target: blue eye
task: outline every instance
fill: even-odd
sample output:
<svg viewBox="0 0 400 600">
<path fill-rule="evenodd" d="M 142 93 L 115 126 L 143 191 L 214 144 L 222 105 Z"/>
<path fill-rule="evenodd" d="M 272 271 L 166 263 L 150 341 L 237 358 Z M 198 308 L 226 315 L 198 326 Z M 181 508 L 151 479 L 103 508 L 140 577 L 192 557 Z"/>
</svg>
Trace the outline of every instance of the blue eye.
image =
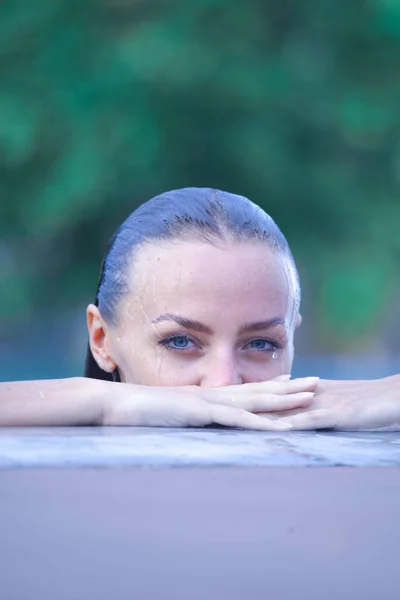
<svg viewBox="0 0 400 600">
<path fill-rule="evenodd" d="M 175 335 L 170 337 L 160 341 L 160 342 L 165 348 L 175 350 L 185 350 L 190 349 L 194 347 L 197 347 L 191 339 L 191 338 L 185 335 Z"/>
<path fill-rule="evenodd" d="M 181 337 L 176 337 L 170 340 L 171 345 L 172 345 L 177 348 L 181 349 L 183 348 L 187 348 L 189 344 L 189 340 L 185 337 L 183 336 L 179 336 Z"/>
<path fill-rule="evenodd" d="M 249 348 L 262 351 L 276 351 L 278 345 L 269 340 L 263 338 L 259 338 L 253 340 L 247 344 L 246 344 L 245 348 Z"/>
</svg>

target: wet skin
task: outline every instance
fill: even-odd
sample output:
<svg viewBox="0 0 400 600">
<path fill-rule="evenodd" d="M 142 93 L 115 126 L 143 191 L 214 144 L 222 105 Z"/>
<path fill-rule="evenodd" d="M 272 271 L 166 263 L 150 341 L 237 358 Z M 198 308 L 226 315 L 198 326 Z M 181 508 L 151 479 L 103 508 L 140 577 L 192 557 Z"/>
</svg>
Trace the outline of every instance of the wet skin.
<svg viewBox="0 0 400 600">
<path fill-rule="evenodd" d="M 295 327 L 299 322 L 296 301 L 297 292 L 294 274 L 288 260 L 260 242 L 216 246 L 202 242 L 176 241 L 143 246 L 133 259 L 129 278 L 132 291 L 119 303 L 117 325 L 103 324 L 105 332 L 103 347 L 109 370 L 118 365 L 122 381 L 144 385 L 216 387 L 263 381 L 290 372 L 294 353 L 293 339 Z"/>
</svg>

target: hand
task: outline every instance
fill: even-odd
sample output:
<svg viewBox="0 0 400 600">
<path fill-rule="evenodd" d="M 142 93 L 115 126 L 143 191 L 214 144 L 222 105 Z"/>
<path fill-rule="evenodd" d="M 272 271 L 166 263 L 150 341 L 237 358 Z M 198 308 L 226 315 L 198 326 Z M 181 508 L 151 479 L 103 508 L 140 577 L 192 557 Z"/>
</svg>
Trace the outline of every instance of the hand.
<svg viewBox="0 0 400 600">
<path fill-rule="evenodd" d="M 132 385 L 128 384 L 112 384 L 112 396 L 107 399 L 102 425 L 164 426 L 169 427 L 201 427 L 212 424 L 249 429 L 268 430 L 289 430 L 291 426 L 252 413 L 291 409 L 309 406 L 313 400 L 318 378 L 295 379 L 291 381 L 285 376 L 272 381 L 216 388 L 204 388 L 195 386 L 170 388 Z"/>
<path fill-rule="evenodd" d="M 320 380 L 313 405 L 305 409 L 278 415 L 278 422 L 290 425 L 297 430 L 321 429 L 328 428 L 339 430 L 367 430 L 400 431 L 400 375 L 368 381 L 340 381 Z"/>
</svg>

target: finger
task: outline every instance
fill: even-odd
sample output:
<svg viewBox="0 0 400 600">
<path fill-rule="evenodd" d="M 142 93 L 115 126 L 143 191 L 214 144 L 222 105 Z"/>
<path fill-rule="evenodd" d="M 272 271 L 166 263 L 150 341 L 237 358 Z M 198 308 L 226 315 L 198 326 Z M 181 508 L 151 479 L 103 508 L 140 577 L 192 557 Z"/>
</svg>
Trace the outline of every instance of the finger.
<svg viewBox="0 0 400 600">
<path fill-rule="evenodd" d="M 224 393 L 207 400 L 210 404 L 222 405 L 242 409 L 253 413 L 270 412 L 278 412 L 292 410 L 296 410 L 309 407 L 315 399 L 315 392 L 302 392 L 284 395 L 264 394 L 251 392 L 249 391 L 245 394 L 231 391 L 231 393 Z"/>
<path fill-rule="evenodd" d="M 305 378 L 300 378 L 284 382 L 271 380 L 264 382 L 259 382 L 213 388 L 201 388 L 201 397 L 209 403 L 231 405 L 235 401 L 238 406 L 242 407 L 241 403 L 247 398 L 253 398 L 257 396 L 265 398 L 268 396 L 277 395 L 281 396 L 286 395 L 307 392 L 315 392 L 319 379 L 318 377 L 309 377 Z M 247 409 L 247 405 L 243 407 Z"/>
<path fill-rule="evenodd" d="M 260 417 L 242 409 L 235 408 L 219 405 L 210 405 L 210 414 L 212 423 L 232 427 L 248 429 L 270 431 L 286 431 L 291 429 L 290 424 L 279 421 L 273 421 L 263 417 Z"/>
<path fill-rule="evenodd" d="M 303 378 L 297 378 L 289 380 L 285 382 L 266 382 L 266 386 L 269 383 L 272 389 L 267 390 L 271 393 L 278 394 L 290 394 L 300 392 L 311 391 L 315 391 L 319 381 L 319 377 L 305 377 Z"/>
<path fill-rule="evenodd" d="M 338 420 L 337 417 L 331 409 L 319 409 L 312 411 L 308 411 L 288 417 L 280 418 L 276 421 L 281 423 L 291 425 L 294 430 L 308 430 L 319 429 L 334 428 L 337 424 Z"/>
<path fill-rule="evenodd" d="M 240 386 L 230 386 L 230 390 L 227 386 L 225 389 L 230 391 L 235 388 L 235 392 L 240 390 L 240 393 L 246 393 L 250 390 L 255 392 L 273 394 L 287 394 L 310 391 L 315 391 L 319 381 L 319 377 L 306 377 L 304 378 L 298 378 L 285 381 L 267 380 L 269 381 L 246 384 Z"/>
<path fill-rule="evenodd" d="M 228 406 L 233 406 L 254 413 L 275 412 L 279 412 L 292 410 L 296 410 L 309 407 L 315 399 L 315 392 L 299 392 L 299 393 L 283 395 L 265 394 L 254 393 L 245 395 L 237 394 L 224 395 L 217 399 L 213 399 L 213 403 Z"/>
<path fill-rule="evenodd" d="M 266 412 L 278 412 L 306 408 L 312 405 L 315 398 L 315 392 L 300 392 L 298 393 L 283 395 L 258 395 L 249 398 L 245 398 L 237 403 L 234 402 L 235 405 L 253 413 Z"/>
<path fill-rule="evenodd" d="M 270 381 L 286 382 L 290 380 L 291 376 L 290 372 L 289 374 L 286 374 L 280 375 L 271 379 Z"/>
</svg>

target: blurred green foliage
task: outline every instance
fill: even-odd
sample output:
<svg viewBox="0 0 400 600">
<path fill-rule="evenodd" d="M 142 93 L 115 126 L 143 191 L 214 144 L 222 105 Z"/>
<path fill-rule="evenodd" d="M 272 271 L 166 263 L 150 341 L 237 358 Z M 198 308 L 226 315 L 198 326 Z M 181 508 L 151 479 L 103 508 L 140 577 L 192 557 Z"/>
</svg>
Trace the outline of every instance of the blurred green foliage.
<svg viewBox="0 0 400 600">
<path fill-rule="evenodd" d="M 213 186 L 246 195 L 263 206 L 276 220 L 288 238 L 305 280 L 305 312 L 313 322 L 309 332 L 315 347 L 350 349 L 374 343 L 373 338 L 397 292 L 400 252 L 400 2 L 393 0 L 281 0 L 250 0 L 235 2 L 228 0 L 85 0 L 13 0 L 0 3 L 0 292 L 3 324 L 31 317 L 38 307 L 55 306 L 67 307 L 92 299 L 104 246 L 115 228 L 140 202 L 161 191 L 186 186 Z"/>
</svg>

